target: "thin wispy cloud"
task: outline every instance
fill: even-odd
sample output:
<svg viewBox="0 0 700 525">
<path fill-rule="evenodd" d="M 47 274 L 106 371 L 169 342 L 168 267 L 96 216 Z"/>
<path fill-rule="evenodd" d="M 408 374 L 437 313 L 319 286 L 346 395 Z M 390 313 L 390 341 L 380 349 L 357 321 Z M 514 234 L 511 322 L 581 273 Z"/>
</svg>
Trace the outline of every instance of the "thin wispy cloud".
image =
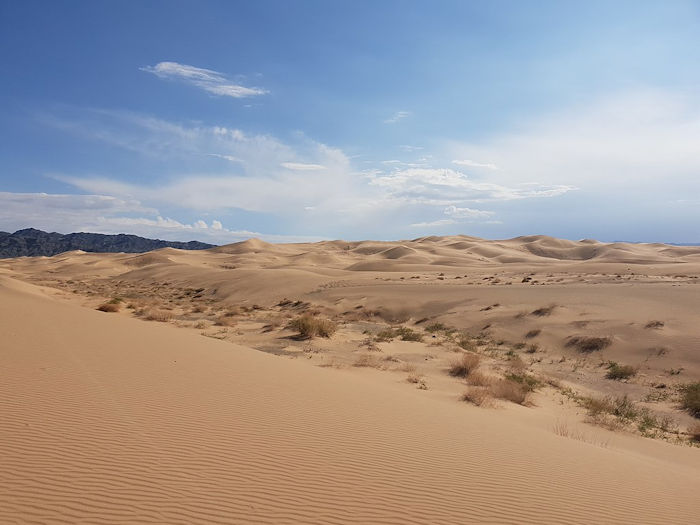
<svg viewBox="0 0 700 525">
<path fill-rule="evenodd" d="M 444 213 L 454 219 L 479 219 L 488 218 L 494 215 L 494 212 L 485 210 L 474 209 L 465 207 L 448 206 L 444 211 Z"/>
<path fill-rule="evenodd" d="M 410 198 L 415 202 L 441 202 L 447 205 L 452 205 L 466 201 L 478 202 L 489 201 L 506 201 L 542 197 L 554 197 L 575 190 L 575 187 L 567 185 L 541 185 L 525 188 L 475 180 L 471 179 L 465 174 L 455 170 L 443 168 L 408 168 L 373 177 L 370 183 L 383 188 L 396 197 Z"/>
<path fill-rule="evenodd" d="M 418 228 L 431 228 L 442 227 L 456 224 L 458 221 L 451 219 L 442 219 L 438 220 L 425 222 L 422 222 L 411 224 L 411 227 Z"/>
<path fill-rule="evenodd" d="M 317 171 L 326 169 L 326 166 L 318 164 L 303 163 L 297 162 L 284 162 L 280 165 L 287 169 L 294 171 Z"/>
<path fill-rule="evenodd" d="M 393 124 L 398 122 L 409 117 L 412 114 L 408 111 L 396 111 L 392 116 L 388 118 L 383 121 L 385 124 Z"/>
<path fill-rule="evenodd" d="M 243 86 L 232 81 L 222 73 L 212 70 L 174 62 L 161 62 L 153 66 L 146 66 L 139 69 L 143 71 L 153 74 L 162 79 L 181 81 L 195 86 L 211 94 L 236 98 L 252 97 L 267 94 L 267 90 L 261 88 Z"/>
<path fill-rule="evenodd" d="M 467 159 L 462 160 L 453 160 L 452 163 L 456 165 L 461 166 L 477 168 L 482 168 L 492 170 L 498 170 L 498 168 L 495 164 L 489 163 L 482 163 Z"/>
<path fill-rule="evenodd" d="M 242 160 L 238 158 L 231 155 L 218 154 L 212 153 L 210 153 L 206 155 L 208 156 L 218 158 L 229 161 L 230 162 L 243 162 Z"/>
</svg>

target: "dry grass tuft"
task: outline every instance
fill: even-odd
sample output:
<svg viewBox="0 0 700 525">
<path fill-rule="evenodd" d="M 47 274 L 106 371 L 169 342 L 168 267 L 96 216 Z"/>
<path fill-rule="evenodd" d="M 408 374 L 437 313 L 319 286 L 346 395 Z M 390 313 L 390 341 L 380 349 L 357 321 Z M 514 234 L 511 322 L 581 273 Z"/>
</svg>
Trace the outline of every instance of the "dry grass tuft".
<svg viewBox="0 0 700 525">
<path fill-rule="evenodd" d="M 378 368 L 382 367 L 379 361 L 374 355 L 370 354 L 360 354 L 353 364 L 354 367 Z"/>
<path fill-rule="evenodd" d="M 293 320 L 288 324 L 288 328 L 298 331 L 299 338 L 305 339 L 309 339 L 317 336 L 329 338 L 334 334 L 337 329 L 336 323 L 328 319 L 319 319 L 309 314 L 305 314 Z"/>
<path fill-rule="evenodd" d="M 630 365 L 621 365 L 615 362 L 610 362 L 608 366 L 608 370 L 605 377 L 612 380 L 621 380 L 628 379 L 635 376 L 638 372 L 638 368 Z"/>
<path fill-rule="evenodd" d="M 467 377 L 467 383 L 472 386 L 477 386 L 486 387 L 490 386 L 494 379 L 478 371 L 472 371 Z"/>
<path fill-rule="evenodd" d="M 576 336 L 570 336 L 565 345 L 567 347 L 575 347 L 579 352 L 586 353 L 603 350 L 612 344 L 612 337 Z"/>
<path fill-rule="evenodd" d="M 468 377 L 471 373 L 477 369 L 480 363 L 480 356 L 475 354 L 466 353 L 461 355 L 458 359 L 451 362 L 449 366 L 448 371 L 451 376 L 464 378 Z"/>
<path fill-rule="evenodd" d="M 530 339 L 536 337 L 541 334 L 541 329 L 534 329 L 527 332 L 524 337 L 527 339 Z"/>
<path fill-rule="evenodd" d="M 99 311 L 110 313 L 115 313 L 120 311 L 121 305 L 120 303 L 114 303 L 110 301 L 111 302 L 104 303 L 95 308 Z"/>
<path fill-rule="evenodd" d="M 171 312 L 165 310 L 157 309 L 150 309 L 143 312 L 143 318 L 148 321 L 167 322 L 173 319 L 173 315 Z"/>
<path fill-rule="evenodd" d="M 659 329 L 664 327 L 665 323 L 662 321 L 657 320 L 653 320 L 646 323 L 645 328 L 648 329 Z"/>
<path fill-rule="evenodd" d="M 499 379 L 493 381 L 489 389 L 490 393 L 496 398 L 506 400 L 523 406 L 528 400 L 528 391 L 526 387 L 514 381 L 507 379 Z"/>
<path fill-rule="evenodd" d="M 474 387 L 470 387 L 465 390 L 461 396 L 461 401 L 469 402 L 477 406 L 484 406 L 491 400 L 491 396 L 487 388 Z"/>
</svg>

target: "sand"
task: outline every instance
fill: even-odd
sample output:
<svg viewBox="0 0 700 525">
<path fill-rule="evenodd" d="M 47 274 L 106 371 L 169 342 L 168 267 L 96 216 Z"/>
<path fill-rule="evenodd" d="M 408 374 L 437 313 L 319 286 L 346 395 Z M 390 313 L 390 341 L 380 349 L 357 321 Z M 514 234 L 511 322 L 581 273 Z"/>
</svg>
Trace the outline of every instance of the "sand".
<svg viewBox="0 0 700 525">
<path fill-rule="evenodd" d="M 541 386 L 526 407 L 498 400 L 488 409 L 459 401 L 465 383 L 444 373 L 448 362 L 457 355 L 453 343 L 425 332 L 423 341 L 365 341 L 381 327 L 400 324 L 422 333 L 426 323 L 438 321 L 475 332 L 485 327 L 490 343 L 475 347 L 490 374 L 502 373 L 514 365 L 505 348 L 524 361 L 529 373 L 555 378 L 582 391 L 627 393 L 640 399 L 663 383 L 698 380 L 700 249 L 652 245 L 606 245 L 590 241 L 575 243 L 540 237 L 497 242 L 455 237 L 387 243 L 320 243 L 312 245 L 272 245 L 255 240 L 197 253 L 167 249 L 143 255 L 67 253 L 50 258 L 24 258 L 0 261 L 0 401 L 0 522 L 14 523 L 695 523 L 699 514 L 700 449 L 642 436 L 632 428 L 612 432 L 585 423 L 583 411 L 553 387 Z M 284 323 L 303 311 L 335 319 L 341 327 L 331 339 L 296 340 Z M 606 334 L 614 341 L 601 355 L 581 355 L 564 344 L 572 334 Z M 629 382 L 605 380 L 599 361 L 613 359 L 643 367 Z M 673 416 L 682 430 L 693 420 L 668 399 L 645 403 Z M 116 294 L 135 304 L 116 313 L 101 313 L 93 308 Z M 533 355 L 510 346 L 536 327 L 540 347 Z M 138 311 L 158 308 L 168 322 L 145 322 Z M 424 378 L 427 391 L 405 380 L 410 369 Z M 370 356 L 378 366 L 353 366 L 361 356 Z M 568 438 L 555 431 L 555 421 L 571 427 Z M 532 315 L 535 309 L 555 305 L 547 316 Z M 667 352 L 650 358 L 649 351 L 662 345 Z M 662 321 L 663 327 L 646 328 L 650 320 Z M 233 322 L 214 325 L 219 317 Z"/>
</svg>

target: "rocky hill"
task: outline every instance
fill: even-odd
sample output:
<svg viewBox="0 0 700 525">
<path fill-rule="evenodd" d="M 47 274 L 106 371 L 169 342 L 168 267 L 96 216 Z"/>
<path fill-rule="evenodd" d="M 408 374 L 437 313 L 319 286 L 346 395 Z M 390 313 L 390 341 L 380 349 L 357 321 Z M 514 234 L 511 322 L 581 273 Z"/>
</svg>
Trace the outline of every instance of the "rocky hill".
<svg viewBox="0 0 700 525">
<path fill-rule="evenodd" d="M 189 250 L 200 250 L 214 247 L 214 245 L 196 241 L 185 242 L 150 239 L 128 234 L 109 235 L 93 233 L 73 233 L 69 234 L 49 233 L 32 228 L 28 228 L 11 233 L 0 232 L 0 258 L 7 258 L 25 256 L 51 256 L 60 253 L 73 250 L 82 250 L 88 252 L 117 252 L 136 253 L 145 252 L 166 247 Z"/>
</svg>

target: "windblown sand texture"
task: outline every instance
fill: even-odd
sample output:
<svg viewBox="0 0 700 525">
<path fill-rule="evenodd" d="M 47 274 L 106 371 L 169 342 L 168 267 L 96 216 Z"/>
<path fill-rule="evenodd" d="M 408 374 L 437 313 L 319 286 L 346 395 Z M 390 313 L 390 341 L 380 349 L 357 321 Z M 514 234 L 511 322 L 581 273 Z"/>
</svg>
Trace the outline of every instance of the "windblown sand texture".
<svg viewBox="0 0 700 525">
<path fill-rule="evenodd" d="M 0 261 L 0 523 L 696 523 L 699 515 L 700 448 L 690 446 L 686 431 L 695 419 L 677 406 L 673 386 L 700 378 L 700 248 L 561 240 L 536 236 L 496 242 L 461 236 L 397 242 L 328 242 L 277 246 L 254 240 L 196 253 L 169 249 L 138 255 L 70 252 L 49 258 L 22 258 Z M 497 399 L 487 409 L 460 401 L 466 382 L 447 373 L 451 362 L 465 353 L 479 355 L 482 372 L 497 378 L 516 370 L 541 381 L 525 407 Z M 674 420 L 677 429 L 642 438 L 634 423 L 614 432 L 589 424 L 567 389 L 584 394 L 621 394 Z M 286 324 L 303 313 L 336 321 L 339 330 L 330 338 L 299 340 Z M 604 363 L 612 360 L 637 367 L 637 375 L 625 381 L 606 380 Z M 567 343 L 574 337 L 609 338 L 608 347 L 586 353 Z M 470 334 L 469 349 L 460 348 L 454 334 L 425 330 L 432 322 Z M 377 336 L 388 328 L 412 330 L 422 341 Z M 96 307 L 115 297 L 116 313 L 97 312 Z"/>
</svg>

